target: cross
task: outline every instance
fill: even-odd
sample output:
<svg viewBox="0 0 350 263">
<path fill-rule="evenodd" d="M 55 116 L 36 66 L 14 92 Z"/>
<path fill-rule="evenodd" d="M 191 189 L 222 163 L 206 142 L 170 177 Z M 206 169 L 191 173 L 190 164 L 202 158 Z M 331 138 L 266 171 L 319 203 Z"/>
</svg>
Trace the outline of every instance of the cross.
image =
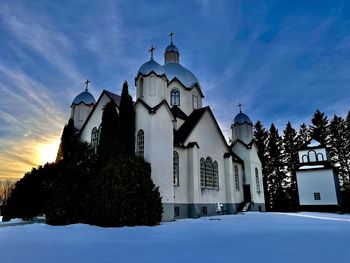
<svg viewBox="0 0 350 263">
<path fill-rule="evenodd" d="M 85 81 L 85 87 L 86 85 L 85 91 L 88 91 L 88 86 L 90 82 L 88 79 Z"/>
<path fill-rule="evenodd" d="M 243 106 L 239 101 L 239 104 L 237 105 L 239 108 L 240 114 L 242 112 L 241 107 Z"/>
<path fill-rule="evenodd" d="M 154 45 L 153 47 L 152 45 L 149 51 L 151 54 L 151 58 L 153 61 L 153 53 L 155 49 Z"/>
<path fill-rule="evenodd" d="M 173 37 L 174 33 L 172 31 L 169 35 L 171 39 L 171 44 L 173 44 Z"/>
</svg>

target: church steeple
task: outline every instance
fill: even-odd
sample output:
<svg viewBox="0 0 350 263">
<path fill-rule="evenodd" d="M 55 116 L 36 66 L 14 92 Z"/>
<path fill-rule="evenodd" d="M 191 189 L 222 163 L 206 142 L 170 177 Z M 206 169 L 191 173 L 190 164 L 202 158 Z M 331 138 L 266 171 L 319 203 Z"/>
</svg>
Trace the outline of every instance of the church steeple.
<svg viewBox="0 0 350 263">
<path fill-rule="evenodd" d="M 167 46 L 165 50 L 164 57 L 164 63 L 179 63 L 179 56 L 180 56 L 178 48 L 173 44 L 173 37 L 174 33 L 172 31 L 169 35 L 170 37 L 170 45 Z"/>
</svg>

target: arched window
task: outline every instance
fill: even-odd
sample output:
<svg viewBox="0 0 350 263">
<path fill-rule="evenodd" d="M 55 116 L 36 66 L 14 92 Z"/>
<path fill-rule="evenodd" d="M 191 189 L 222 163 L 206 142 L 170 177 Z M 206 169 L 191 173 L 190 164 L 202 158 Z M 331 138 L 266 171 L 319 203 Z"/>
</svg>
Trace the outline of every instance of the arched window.
<svg viewBox="0 0 350 263">
<path fill-rule="evenodd" d="M 214 161 L 213 166 L 213 188 L 215 189 L 219 189 L 219 180 L 218 169 L 218 165 L 216 161 Z"/>
<path fill-rule="evenodd" d="M 236 164 L 234 167 L 234 174 L 235 184 L 235 188 L 238 192 L 240 190 L 239 175 L 238 167 Z"/>
<path fill-rule="evenodd" d="M 100 139 L 102 128 L 102 122 L 99 126 L 98 131 L 98 146 L 100 143 Z"/>
<path fill-rule="evenodd" d="M 144 81 L 143 83 L 143 79 L 142 77 L 140 81 L 139 92 L 139 97 L 142 98 L 143 96 L 144 91 L 143 93 L 144 86 L 143 88 Z"/>
<path fill-rule="evenodd" d="M 309 162 L 308 157 L 305 153 L 302 157 L 302 163 L 306 163 Z"/>
<path fill-rule="evenodd" d="M 176 88 L 172 90 L 171 89 L 170 98 L 170 102 L 171 106 L 177 105 L 175 106 L 180 106 L 180 91 Z"/>
<path fill-rule="evenodd" d="M 259 177 L 258 168 L 255 168 L 255 174 L 256 184 L 256 188 L 258 193 L 261 192 L 260 185 Z"/>
<path fill-rule="evenodd" d="M 144 156 L 144 133 L 142 129 L 138 131 L 137 136 L 137 155 L 143 158 Z"/>
<path fill-rule="evenodd" d="M 179 186 L 179 156 L 177 152 L 175 150 L 173 153 L 173 182 L 174 186 Z"/>
<path fill-rule="evenodd" d="M 204 158 L 201 158 L 200 161 L 200 184 L 201 188 L 205 188 L 205 163 Z"/>
<path fill-rule="evenodd" d="M 94 151 L 95 155 L 97 152 L 97 148 L 99 141 L 99 131 L 95 126 L 92 130 L 91 135 L 91 147 Z"/>
<path fill-rule="evenodd" d="M 198 109 L 198 97 L 195 92 L 194 94 L 193 92 L 192 99 L 193 105 L 193 109 Z"/>
<path fill-rule="evenodd" d="M 310 150 L 308 153 L 309 161 L 312 162 L 316 162 L 316 152 L 314 150 Z"/>
<path fill-rule="evenodd" d="M 211 158 L 209 157 L 207 157 L 205 164 L 205 180 L 206 188 L 212 189 L 213 187 L 213 163 Z"/>
<path fill-rule="evenodd" d="M 316 156 L 317 161 L 324 161 L 324 157 L 322 153 L 318 153 Z"/>
</svg>

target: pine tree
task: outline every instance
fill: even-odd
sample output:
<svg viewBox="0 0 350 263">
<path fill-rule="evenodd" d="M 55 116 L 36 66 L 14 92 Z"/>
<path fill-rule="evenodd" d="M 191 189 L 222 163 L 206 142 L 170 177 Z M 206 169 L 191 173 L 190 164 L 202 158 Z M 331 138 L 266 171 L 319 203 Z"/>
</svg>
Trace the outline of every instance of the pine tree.
<svg viewBox="0 0 350 263">
<path fill-rule="evenodd" d="M 267 176 L 266 170 L 267 154 L 267 143 L 268 133 L 260 121 L 257 121 L 255 125 L 254 126 L 254 136 L 255 142 L 257 149 L 259 158 L 261 162 L 262 166 L 263 183 L 265 198 L 265 207 L 269 208 L 270 207 L 268 195 L 268 191 L 267 180 L 266 176 Z"/>
<path fill-rule="evenodd" d="M 268 192 L 267 196 L 270 204 L 270 209 L 276 211 L 284 211 L 289 209 L 285 208 L 289 205 L 288 204 L 285 191 L 285 178 L 283 160 L 283 155 L 282 140 L 278 133 L 278 131 L 274 125 L 272 124 L 269 132 L 267 148 L 266 176 L 267 192 Z"/>
<path fill-rule="evenodd" d="M 123 153 L 129 156 L 135 154 L 135 115 L 132 98 L 129 94 L 128 87 L 128 83 L 125 81 L 123 85 L 119 110 L 121 134 L 121 149 Z"/>
<path fill-rule="evenodd" d="M 325 113 L 321 112 L 318 110 L 316 110 L 312 119 L 311 132 L 311 137 L 315 139 L 321 143 L 322 145 L 327 146 L 329 137 L 328 134 L 328 119 L 326 115 L 325 117 Z"/>
<path fill-rule="evenodd" d="M 102 118 L 101 129 L 100 140 L 98 148 L 98 161 L 99 165 L 103 165 L 107 163 L 110 159 L 115 157 L 119 155 L 121 151 L 120 150 L 120 137 L 119 116 L 116 107 L 115 102 L 111 101 L 106 104 L 103 113 Z"/>
<path fill-rule="evenodd" d="M 292 126 L 290 122 L 288 122 L 284 131 L 283 143 L 284 155 L 284 164 L 286 169 L 285 174 L 286 172 L 286 191 L 287 197 L 289 201 L 289 205 L 290 209 L 296 211 L 298 204 L 298 195 L 296 177 L 296 171 L 299 163 L 298 158 L 298 153 L 299 145 L 297 139 L 297 134 L 295 130 Z"/>
<path fill-rule="evenodd" d="M 56 159 L 56 163 L 63 160 L 67 161 L 70 157 L 74 155 L 74 153 L 76 150 L 76 146 L 78 142 L 77 133 L 77 131 L 75 127 L 74 128 L 74 123 L 73 119 L 69 119 L 68 124 L 64 127 L 61 138 L 61 142 L 58 151 Z"/>
<path fill-rule="evenodd" d="M 298 134 L 298 139 L 297 137 L 299 147 L 303 146 L 308 140 L 310 140 L 311 136 L 310 138 L 310 132 L 306 124 L 304 123 L 303 122 L 300 126 L 300 128 Z"/>
</svg>

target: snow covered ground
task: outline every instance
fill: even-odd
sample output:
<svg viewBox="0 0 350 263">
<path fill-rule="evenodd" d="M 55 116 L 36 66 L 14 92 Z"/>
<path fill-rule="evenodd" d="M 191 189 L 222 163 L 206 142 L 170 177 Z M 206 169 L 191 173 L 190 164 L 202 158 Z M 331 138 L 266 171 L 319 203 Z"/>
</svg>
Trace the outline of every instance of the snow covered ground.
<svg viewBox="0 0 350 263">
<path fill-rule="evenodd" d="M 275 213 L 251 213 L 245 214 L 180 220 L 153 227 L 143 227 L 103 228 L 81 224 L 59 227 L 55 227 L 42 224 L 34 224 L 18 226 L 0 226 L 0 262 L 67 262 L 178 262 L 276 262 L 280 263 L 289 262 L 349 262 L 350 254 L 350 215 L 342 215 L 318 213 L 281 214 Z"/>
</svg>

